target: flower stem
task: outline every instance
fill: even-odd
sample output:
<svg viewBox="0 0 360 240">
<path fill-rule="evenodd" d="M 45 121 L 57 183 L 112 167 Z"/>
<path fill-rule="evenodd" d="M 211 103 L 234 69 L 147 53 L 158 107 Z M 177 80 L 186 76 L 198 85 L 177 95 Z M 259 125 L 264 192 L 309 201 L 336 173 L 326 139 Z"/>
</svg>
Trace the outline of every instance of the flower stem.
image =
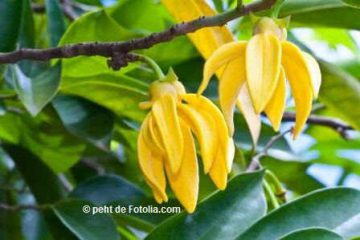
<svg viewBox="0 0 360 240">
<path fill-rule="evenodd" d="M 268 182 L 264 179 L 263 184 L 266 195 L 270 198 L 270 201 L 274 208 L 275 209 L 279 208 L 280 206 L 280 204 L 279 204 L 275 195 L 271 188 L 271 187 Z"/>
<path fill-rule="evenodd" d="M 274 18 L 278 18 L 279 13 L 283 3 L 284 3 L 285 0 L 277 0 L 275 4 L 273 6 L 271 10 L 271 16 Z"/>
<path fill-rule="evenodd" d="M 165 76 L 158 64 L 152 59 L 151 58 L 144 55 L 137 54 L 138 58 L 138 60 L 143 62 L 147 64 L 150 68 L 154 69 L 153 70 L 156 74 L 158 78 L 159 79 L 163 79 Z"/>
<path fill-rule="evenodd" d="M 267 169 L 265 172 L 265 177 L 274 187 L 276 197 L 278 197 L 281 201 L 285 203 L 286 201 L 285 195 L 286 191 L 283 187 L 281 183 L 274 173 L 271 171 Z"/>
</svg>

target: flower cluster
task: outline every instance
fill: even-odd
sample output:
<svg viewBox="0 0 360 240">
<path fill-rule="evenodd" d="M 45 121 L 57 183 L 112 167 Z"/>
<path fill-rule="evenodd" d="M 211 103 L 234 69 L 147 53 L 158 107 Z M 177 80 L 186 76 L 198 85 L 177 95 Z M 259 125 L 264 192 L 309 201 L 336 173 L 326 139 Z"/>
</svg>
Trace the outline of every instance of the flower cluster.
<svg viewBox="0 0 360 240">
<path fill-rule="evenodd" d="M 317 97 L 320 88 L 321 80 L 321 75 L 319 66 L 315 59 L 310 55 L 302 51 L 294 44 L 286 40 L 287 35 L 285 28 L 281 27 L 281 22 L 277 23 L 272 18 L 264 17 L 259 20 L 254 29 L 254 35 L 248 42 L 244 41 L 233 42 L 225 44 L 216 50 L 213 54 L 206 62 L 204 69 L 204 77 L 198 93 L 202 93 L 206 88 L 211 76 L 223 66 L 222 76 L 219 85 L 219 99 L 221 108 L 224 114 L 231 133 L 233 132 L 233 113 L 235 105 L 238 100 L 242 88 L 246 88 L 250 95 L 254 110 L 258 114 L 264 111 L 272 124 L 274 129 L 278 131 L 285 108 L 286 88 L 286 80 L 288 80 L 295 101 L 296 113 L 296 121 L 293 133 L 295 137 L 299 134 L 305 123 L 310 113 L 313 99 Z"/>
<path fill-rule="evenodd" d="M 196 206 L 199 185 L 198 166 L 194 135 L 199 144 L 204 170 L 210 177 L 219 189 L 225 189 L 227 182 L 227 176 L 231 169 L 235 150 L 232 138 L 234 131 L 233 115 L 236 104 L 243 113 L 248 123 L 255 122 L 249 126 L 255 143 L 260 129 L 260 113 L 265 112 L 275 130 L 279 129 L 286 104 L 287 81 L 289 84 L 295 101 L 296 113 L 296 120 L 293 133 L 295 138 L 301 131 L 310 113 L 313 99 L 317 97 L 321 82 L 321 75 L 319 66 L 314 58 L 286 40 L 287 34 L 282 21 L 264 17 L 259 20 L 255 26 L 252 38 L 248 41 L 230 42 L 219 47 L 207 60 L 204 67 L 204 77 L 197 94 L 188 94 L 172 70 L 163 78 L 151 84 L 150 89 L 150 100 L 141 104 L 141 108 L 150 110 L 142 124 L 138 139 L 138 155 L 140 166 L 146 181 L 151 188 L 155 199 L 158 203 L 167 202 L 166 185 L 167 180 L 178 199 L 188 212 L 193 212 Z M 206 88 L 211 77 L 215 73 L 221 76 L 219 86 L 219 101 L 222 112 L 209 100 L 201 95 Z"/>
<path fill-rule="evenodd" d="M 227 174 L 230 172 L 234 153 L 234 145 L 232 139 L 228 134 L 226 123 L 221 113 L 215 105 L 205 97 L 187 93 L 172 71 L 165 77 L 151 84 L 150 93 L 151 101 L 140 104 L 143 109 L 151 109 L 142 124 L 138 139 L 138 155 L 140 167 L 148 184 L 151 188 L 156 201 L 160 203 L 168 200 L 166 192 L 166 180 L 165 173 L 172 189 L 178 199 L 188 212 L 193 212 L 196 206 L 199 182 L 196 150 L 192 132 L 199 142 L 205 174 L 208 173 L 218 189 L 225 189 L 227 182 Z"/>
</svg>

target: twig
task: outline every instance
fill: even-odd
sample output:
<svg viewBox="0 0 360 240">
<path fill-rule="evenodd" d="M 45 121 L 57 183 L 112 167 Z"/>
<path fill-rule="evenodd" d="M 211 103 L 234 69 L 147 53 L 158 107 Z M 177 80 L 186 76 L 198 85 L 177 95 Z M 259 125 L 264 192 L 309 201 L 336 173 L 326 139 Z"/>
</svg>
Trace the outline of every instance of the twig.
<svg viewBox="0 0 360 240">
<path fill-rule="evenodd" d="M 74 21 L 75 19 L 79 17 L 76 13 L 73 8 L 74 4 L 71 1 L 67 0 L 63 0 L 59 3 L 61 3 L 61 8 L 64 14 L 70 21 Z M 46 12 L 46 8 L 45 5 L 42 5 L 33 3 L 32 2 L 31 7 L 34 13 L 44 13 Z"/>
<path fill-rule="evenodd" d="M 349 137 L 347 133 L 348 130 L 353 130 L 353 128 L 340 120 L 328 117 L 310 115 L 308 119 L 307 118 L 307 123 L 312 124 L 319 125 L 332 128 L 333 129 L 339 133 L 344 139 L 349 139 Z M 282 119 L 283 122 L 291 122 L 295 121 L 296 117 L 295 113 L 289 112 L 285 112 Z"/>
<path fill-rule="evenodd" d="M 48 208 L 52 206 L 48 204 L 49 205 L 43 204 L 45 205 L 34 205 L 30 204 L 18 205 L 8 205 L 4 203 L 0 203 L 0 210 L 12 211 L 29 210 L 35 210 L 40 211 Z"/>
<path fill-rule="evenodd" d="M 167 42 L 178 36 L 194 32 L 200 29 L 207 27 L 221 26 L 234 19 L 248 14 L 251 12 L 256 12 L 268 9 L 275 3 L 275 0 L 265 0 L 253 3 L 216 16 L 206 17 L 201 17 L 195 20 L 175 25 L 165 31 L 154 33 L 146 37 L 123 42 L 97 43 L 83 43 L 45 49 L 21 49 L 13 52 L 0 54 L 0 64 L 11 63 L 15 63 L 23 59 L 45 61 L 57 58 L 70 58 L 78 56 L 97 56 L 112 57 L 116 54 L 121 55 L 126 54 L 131 51 L 138 49 L 146 49 L 151 47 L 156 44 Z"/>
<path fill-rule="evenodd" d="M 285 135 L 288 133 L 292 132 L 292 128 L 287 130 L 282 133 L 279 133 L 279 134 L 272 137 L 270 139 L 264 147 L 259 153 L 252 157 L 252 159 L 246 171 L 246 172 L 250 172 L 256 170 L 260 165 L 260 159 L 268 154 L 268 150 L 280 139 Z"/>
<path fill-rule="evenodd" d="M 73 8 L 73 5 L 71 0 L 61 0 L 61 6 L 64 14 L 68 19 L 72 21 L 79 17 L 76 13 Z"/>
</svg>

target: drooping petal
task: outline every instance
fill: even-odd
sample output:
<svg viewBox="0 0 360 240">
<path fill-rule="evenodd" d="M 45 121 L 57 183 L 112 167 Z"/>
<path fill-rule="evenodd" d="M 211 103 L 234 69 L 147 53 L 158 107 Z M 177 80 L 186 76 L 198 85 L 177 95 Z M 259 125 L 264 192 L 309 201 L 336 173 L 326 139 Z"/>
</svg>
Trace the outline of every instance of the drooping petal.
<svg viewBox="0 0 360 240">
<path fill-rule="evenodd" d="M 214 183 L 218 189 L 223 190 L 226 188 L 227 182 L 227 175 L 228 173 L 226 164 L 226 160 L 224 159 L 225 155 L 222 148 L 219 148 L 218 151 L 215 161 L 210 170 L 209 175 Z"/>
<path fill-rule="evenodd" d="M 187 94 L 182 97 L 186 102 L 202 114 L 207 113 L 211 115 L 214 120 L 216 124 L 217 130 L 217 134 L 218 148 L 221 148 L 224 155 L 223 160 L 225 164 L 225 167 L 231 168 L 231 164 L 227 164 L 233 161 L 233 153 L 229 151 L 229 141 L 232 139 L 228 135 L 228 129 L 224 118 L 219 109 L 208 99 L 204 97 L 193 94 Z"/>
<path fill-rule="evenodd" d="M 315 59 L 309 54 L 305 52 L 302 52 L 307 64 L 308 71 L 310 72 L 311 81 L 312 85 L 313 95 L 314 93 L 314 98 L 317 98 L 318 96 L 321 84 L 321 73 L 319 65 Z"/>
<path fill-rule="evenodd" d="M 212 75 L 224 65 L 234 60 L 239 57 L 243 57 L 245 52 L 246 42 L 232 42 L 223 45 L 216 50 L 207 60 L 204 66 L 203 75 L 203 79 L 200 86 L 198 90 L 198 94 L 202 94 L 203 92 L 206 88 Z M 239 65 L 236 69 L 237 70 L 242 69 Z M 235 72 L 234 70 L 233 73 Z"/>
<path fill-rule="evenodd" d="M 227 150 L 227 154 L 225 154 L 226 160 L 227 172 L 230 173 L 232 169 L 233 160 L 235 155 L 235 145 L 233 140 L 232 137 L 229 137 L 228 140 Z"/>
<path fill-rule="evenodd" d="M 234 128 L 233 117 L 235 105 L 242 86 L 246 80 L 245 65 L 245 45 L 243 45 L 242 52 L 238 58 L 227 64 L 223 71 L 222 75 L 219 82 L 219 98 L 220 106 L 225 118 L 229 131 L 229 136 L 232 136 L 234 132 Z"/>
<path fill-rule="evenodd" d="M 279 81 L 274 93 L 274 94 L 266 106 L 265 111 L 265 112 L 273 127 L 275 131 L 278 131 L 280 126 L 281 120 L 285 109 L 286 99 L 286 79 L 284 70 L 281 67 L 281 72 L 279 77 Z"/>
<path fill-rule="evenodd" d="M 193 33 L 187 35 L 191 40 L 200 53 L 204 58 L 208 58 L 217 48 L 225 43 L 233 41 L 233 37 L 231 33 L 225 25 L 221 27 L 214 27 L 204 28 L 197 31 Z M 177 22 L 189 21 L 204 16 L 213 16 L 217 14 L 206 2 L 206 0 L 191 0 L 187 1 L 181 0 L 160 0 L 163 4 L 172 15 Z"/>
<path fill-rule="evenodd" d="M 250 133 L 252 138 L 253 144 L 256 145 L 261 131 L 261 121 L 260 114 L 255 113 L 251 99 L 249 95 L 248 88 L 246 84 L 244 84 L 241 90 L 237 101 L 236 104 L 240 112 L 242 113 L 249 128 Z"/>
<path fill-rule="evenodd" d="M 197 201 L 198 195 L 199 184 L 198 167 L 195 146 L 193 138 L 189 127 L 185 123 L 181 122 L 181 126 L 184 139 L 184 145 L 186 146 L 183 157 L 182 164 L 178 173 L 176 175 L 170 170 L 168 165 L 165 165 L 166 171 L 170 185 L 177 198 L 187 211 L 187 212 L 192 213 L 195 209 Z"/>
<path fill-rule="evenodd" d="M 166 182 L 165 175 L 163 167 L 163 163 L 161 157 L 151 152 L 150 148 L 147 145 L 144 139 L 143 132 L 144 130 L 142 125 L 139 133 L 138 140 L 138 157 L 140 168 L 145 177 L 146 181 L 150 186 L 156 193 L 158 199 L 162 198 L 165 202 L 167 199 L 166 190 Z"/>
<path fill-rule="evenodd" d="M 161 155 L 165 152 L 161 149 L 162 147 L 162 145 L 160 145 L 156 144 L 155 140 L 152 134 L 151 133 L 151 127 L 153 119 L 153 117 L 151 113 L 149 113 L 144 120 L 142 124 L 142 128 L 143 130 L 142 132 L 144 140 L 146 144 L 149 148 L 151 152 L 157 153 L 160 155 Z"/>
<path fill-rule="evenodd" d="M 305 124 L 307 119 L 310 114 L 312 105 L 313 94 L 310 74 L 307 67 L 307 62 L 299 48 L 295 45 L 289 42 L 283 42 L 282 45 L 283 50 L 282 61 L 286 76 L 289 82 L 295 102 L 296 116 L 296 120 L 293 135 L 294 138 L 296 138 Z"/>
<path fill-rule="evenodd" d="M 159 131 L 159 127 L 157 126 L 155 121 L 154 118 L 151 113 L 149 114 L 151 114 L 149 118 L 148 125 L 149 130 L 148 132 L 153 142 L 154 147 L 156 148 L 156 152 L 158 152 L 162 154 L 164 154 L 166 153 L 163 142 L 162 143 L 161 136 Z"/>
<path fill-rule="evenodd" d="M 169 159 L 169 164 L 171 169 L 175 174 L 179 171 L 181 164 L 184 146 L 183 145 L 183 138 L 180 126 L 180 124 L 176 107 L 176 100 L 173 96 L 169 95 L 164 95 L 154 102 L 152 109 L 152 113 L 159 130 L 161 137 L 166 153 L 167 158 Z"/>
<path fill-rule="evenodd" d="M 194 132 L 199 142 L 200 146 L 201 154 L 204 167 L 204 172 L 208 173 L 215 159 L 218 146 L 218 139 L 217 128 L 216 123 L 210 114 L 205 112 L 203 113 L 199 111 L 191 105 L 185 104 L 181 104 L 178 108 L 179 114 L 181 118 L 189 125 Z"/>
<path fill-rule="evenodd" d="M 249 90 L 256 114 L 262 112 L 275 91 L 275 88 L 277 84 L 280 72 L 281 54 L 281 47 L 280 42 L 275 35 L 266 33 L 262 34 L 258 34 L 252 37 L 248 43 L 246 49 L 246 73 Z"/>
</svg>

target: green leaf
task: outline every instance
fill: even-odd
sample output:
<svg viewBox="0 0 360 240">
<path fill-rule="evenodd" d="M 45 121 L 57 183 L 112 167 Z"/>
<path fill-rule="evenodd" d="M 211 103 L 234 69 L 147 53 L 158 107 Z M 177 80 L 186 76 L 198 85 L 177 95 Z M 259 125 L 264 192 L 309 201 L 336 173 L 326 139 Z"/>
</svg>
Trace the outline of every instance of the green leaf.
<svg viewBox="0 0 360 240">
<path fill-rule="evenodd" d="M 64 18 L 60 4 L 58 0 L 45 0 L 46 11 L 48 22 L 48 32 L 50 39 L 50 46 L 53 47 L 57 46 L 57 45 L 65 31 L 65 25 Z"/>
<path fill-rule="evenodd" d="M 326 27 L 332 27 L 352 29 L 360 29 L 360 21 L 354 20 L 360 18 L 360 10 L 349 6 L 345 4 L 340 0 L 314 0 L 310 1 L 306 0 L 287 0 L 281 9 L 280 16 L 283 17 L 287 16 L 291 16 L 291 23 L 295 26 L 299 26 Z"/>
<path fill-rule="evenodd" d="M 99 205 L 107 204 L 111 202 L 117 201 L 123 199 L 128 199 L 145 198 L 143 191 L 133 184 L 122 178 L 118 176 L 112 175 L 106 175 L 102 176 L 97 176 L 90 179 L 80 184 L 71 192 L 69 196 L 73 198 L 85 199 Z"/>
<path fill-rule="evenodd" d="M 349 239 L 355 236 L 358 237 L 360 236 L 360 214 L 357 214 L 357 215 L 345 222 L 341 225 L 336 228 L 335 231 L 337 233 L 344 237 L 344 238 Z"/>
<path fill-rule="evenodd" d="M 176 215 L 157 227 L 146 239 L 219 239 L 220 237 L 224 239 L 231 239 L 240 234 L 266 213 L 266 205 L 262 189 L 262 182 L 263 172 L 257 172 L 240 175 L 231 180 L 226 190 L 217 192 L 199 204 L 195 213 L 189 215 L 185 213 Z"/>
<path fill-rule="evenodd" d="M 0 3 L 0 21 L 1 25 L 0 28 L 0 52 L 7 52 L 11 51 L 15 49 L 21 22 L 22 4 L 23 0 L 2 0 Z"/>
<path fill-rule="evenodd" d="M 65 126 L 69 131 L 75 135 L 85 139 L 102 149 L 108 149 L 110 141 L 114 123 L 113 117 L 111 113 L 107 110 L 91 102 L 81 98 L 77 97 L 64 95 L 61 95 L 56 97 L 53 101 L 53 105 L 60 117 Z"/>
<path fill-rule="evenodd" d="M 307 228 L 305 229 L 296 231 L 289 234 L 284 237 L 283 237 L 279 240 L 305 240 L 303 239 L 310 240 L 343 240 L 343 238 L 337 234 L 333 232 L 323 228 Z"/>
<path fill-rule="evenodd" d="M 237 239 L 246 240 L 274 240 L 279 238 L 294 231 L 299 230 L 304 228 L 315 227 L 327 228 L 333 230 L 355 216 L 360 213 L 360 191 L 348 188 L 333 188 L 313 192 L 287 204 L 273 211 L 256 223 L 244 233 L 240 235 Z"/>
<path fill-rule="evenodd" d="M 112 71 L 107 65 L 106 59 L 102 57 L 80 57 L 76 58 L 63 60 L 62 83 L 61 90 L 65 93 L 80 96 L 94 102 L 111 110 L 120 116 L 124 116 L 132 119 L 141 120 L 145 113 L 138 108 L 138 102 L 146 100 L 147 84 L 134 78 L 127 76 L 130 71 L 139 66 L 136 64 L 131 64 L 120 71 Z M 72 24 L 62 38 L 60 45 L 71 43 L 94 41 L 120 41 L 136 37 L 138 34 L 126 29 L 122 27 L 103 10 L 88 14 L 81 17 Z"/>
<path fill-rule="evenodd" d="M 136 89 L 127 86 L 123 84 L 119 81 L 118 84 L 102 81 L 99 78 L 99 81 L 92 81 L 80 83 L 75 83 L 70 86 L 65 87 L 61 88 L 64 93 L 77 95 L 83 97 L 107 108 L 111 110 L 121 117 L 127 117 L 136 120 L 142 120 L 145 115 L 145 111 L 140 110 L 138 106 L 141 101 L 145 101 L 147 99 L 147 95 L 140 91 Z"/>
<path fill-rule="evenodd" d="M 53 208 L 54 212 L 64 225 L 81 240 L 118 240 L 119 236 L 116 230 L 116 227 L 112 219 L 109 215 L 102 213 L 97 214 L 93 215 L 92 213 L 83 213 L 84 206 L 87 206 L 91 209 L 96 206 L 91 203 L 86 201 L 76 200 L 69 200 L 56 204 Z"/>
<path fill-rule="evenodd" d="M 360 111 L 356 111 L 360 108 L 360 82 L 349 74 L 332 64 L 321 61 L 320 64 L 322 75 L 322 83 L 319 96 L 320 101 L 324 103 L 328 107 L 332 110 L 339 114 L 341 118 L 357 129 L 360 129 Z"/>
<path fill-rule="evenodd" d="M 25 75 L 20 68 L 16 65 L 10 67 L 11 72 L 16 91 L 27 110 L 34 116 L 38 114 L 55 95 L 59 87 L 60 81 L 61 65 L 59 63 L 38 75 L 32 78 Z"/>
<path fill-rule="evenodd" d="M 342 0 L 344 3 L 356 8 L 360 8 L 360 1 L 358 0 Z"/>
</svg>

